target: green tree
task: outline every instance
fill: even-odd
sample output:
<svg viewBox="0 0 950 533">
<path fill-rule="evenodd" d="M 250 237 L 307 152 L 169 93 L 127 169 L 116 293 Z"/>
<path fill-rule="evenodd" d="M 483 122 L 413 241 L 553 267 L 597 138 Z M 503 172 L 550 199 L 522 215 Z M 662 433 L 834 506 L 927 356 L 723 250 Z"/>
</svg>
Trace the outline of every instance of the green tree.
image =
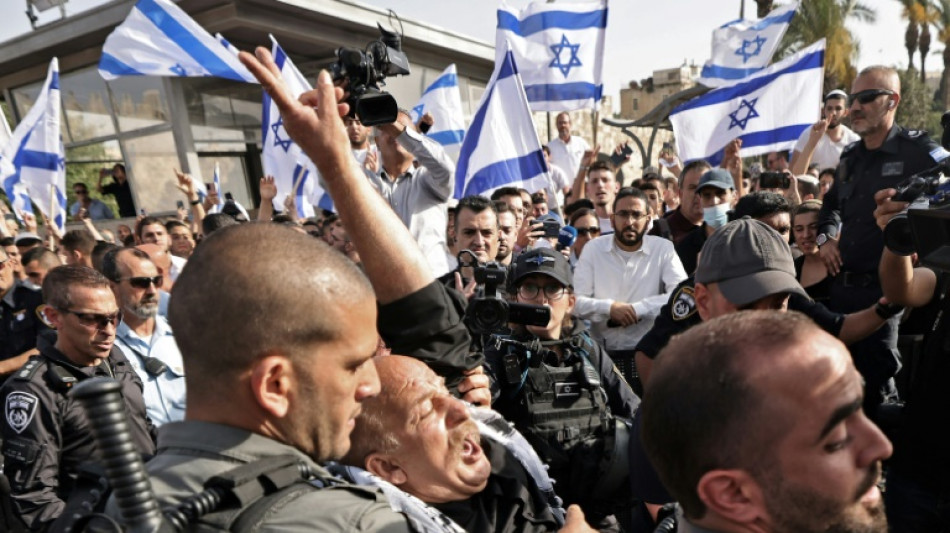
<svg viewBox="0 0 950 533">
<path fill-rule="evenodd" d="M 935 24 L 938 31 L 937 37 L 944 46 L 942 57 L 943 57 L 944 69 L 941 77 L 939 89 L 936 96 L 937 101 L 944 110 L 950 109 L 950 0 L 936 0 L 935 8 L 938 15 Z"/>
<path fill-rule="evenodd" d="M 901 101 L 896 113 L 896 122 L 907 129 L 922 129 L 939 135 L 941 131 L 940 124 L 941 113 L 934 109 L 933 96 L 928 88 L 919 78 L 914 70 L 910 69 L 904 71 L 898 71 L 901 83 Z"/>
<path fill-rule="evenodd" d="M 821 39 L 826 39 L 825 63 L 825 78 L 824 87 L 828 89 L 849 86 L 856 73 L 854 65 L 860 45 L 845 24 L 851 21 L 873 23 L 876 19 L 876 12 L 870 7 L 856 0 L 809 0 L 801 3 L 777 52 L 778 57 L 784 57 L 812 44 Z"/>
<path fill-rule="evenodd" d="M 754 0 L 757 5 L 757 17 L 761 19 L 765 17 L 767 14 L 773 10 L 773 0 Z"/>
</svg>

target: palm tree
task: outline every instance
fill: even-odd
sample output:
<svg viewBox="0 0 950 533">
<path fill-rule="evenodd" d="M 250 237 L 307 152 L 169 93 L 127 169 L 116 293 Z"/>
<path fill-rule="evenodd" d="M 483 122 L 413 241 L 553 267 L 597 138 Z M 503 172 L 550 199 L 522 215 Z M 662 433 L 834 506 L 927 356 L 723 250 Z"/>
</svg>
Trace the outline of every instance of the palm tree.
<svg viewBox="0 0 950 533">
<path fill-rule="evenodd" d="M 944 45 L 943 55 L 944 69 L 941 79 L 939 92 L 940 98 L 939 100 L 942 104 L 942 109 L 950 109 L 950 0 L 936 0 L 935 8 L 938 14 L 937 20 L 935 24 L 938 30 L 938 38 Z"/>
<path fill-rule="evenodd" d="M 918 45 L 921 57 L 921 81 L 926 83 L 926 61 L 930 48 L 932 36 L 931 35 L 930 27 L 937 24 L 941 17 L 941 14 L 936 5 L 927 0 L 918 0 L 924 3 L 918 4 L 921 6 L 919 10 L 921 30 Z"/>
<path fill-rule="evenodd" d="M 930 35 L 929 28 L 926 27 L 928 18 L 928 0 L 898 0 L 904 7 L 902 15 L 908 22 L 907 28 L 905 32 L 905 47 L 908 52 L 908 69 L 914 69 L 914 55 L 921 43 L 921 39 L 922 35 L 926 35 L 926 42 L 929 53 Z M 922 72 L 924 68 L 925 60 L 922 57 Z M 922 56 L 925 56 L 926 52 L 922 51 Z"/>
<path fill-rule="evenodd" d="M 761 19 L 768 15 L 772 11 L 773 7 L 773 0 L 755 0 L 757 7 L 757 17 Z"/>
<path fill-rule="evenodd" d="M 825 88 L 830 89 L 849 85 L 856 74 L 854 64 L 858 51 L 858 43 L 846 26 L 846 22 L 853 21 L 872 23 L 876 20 L 876 11 L 857 0 L 808 0 L 801 3 L 777 52 L 778 58 L 793 53 L 823 38 L 826 39 L 825 64 Z"/>
</svg>

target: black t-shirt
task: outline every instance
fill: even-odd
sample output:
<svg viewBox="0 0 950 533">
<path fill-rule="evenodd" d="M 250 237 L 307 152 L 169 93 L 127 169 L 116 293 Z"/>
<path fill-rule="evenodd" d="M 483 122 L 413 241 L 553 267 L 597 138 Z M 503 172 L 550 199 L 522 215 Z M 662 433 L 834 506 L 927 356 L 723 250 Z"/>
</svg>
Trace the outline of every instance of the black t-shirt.
<svg viewBox="0 0 950 533">
<path fill-rule="evenodd" d="M 681 240 L 675 244 L 675 250 L 681 261 L 687 274 L 691 275 L 695 272 L 698 261 L 698 256 L 703 246 L 707 239 L 706 228 L 706 224 L 704 223 L 690 232 Z"/>
<path fill-rule="evenodd" d="M 135 207 L 129 182 L 128 180 L 120 184 L 117 180 L 102 187 L 102 194 L 110 194 L 114 196 L 119 210 L 120 217 L 136 217 Z"/>
</svg>

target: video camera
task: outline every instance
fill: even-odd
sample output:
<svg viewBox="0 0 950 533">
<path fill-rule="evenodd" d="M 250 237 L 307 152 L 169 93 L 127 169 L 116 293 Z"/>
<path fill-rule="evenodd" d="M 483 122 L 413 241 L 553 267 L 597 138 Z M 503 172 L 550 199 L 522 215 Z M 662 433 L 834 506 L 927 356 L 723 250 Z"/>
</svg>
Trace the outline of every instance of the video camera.
<svg viewBox="0 0 950 533">
<path fill-rule="evenodd" d="M 392 123 L 396 120 L 398 113 L 397 103 L 391 95 L 380 88 L 387 76 L 404 75 L 410 74 L 409 62 L 407 56 L 401 49 L 401 35 L 385 29 L 377 23 L 382 38 L 368 44 L 365 50 L 342 47 L 336 50 L 337 61 L 330 67 L 334 82 L 346 81 L 344 88 L 349 94 L 346 101 L 350 107 L 350 116 L 358 117 L 364 126 Z"/>
<path fill-rule="evenodd" d="M 542 305 L 528 304 L 507 301 L 498 294 L 498 287 L 507 285 L 508 268 L 496 262 L 479 263 L 475 258 L 474 253 L 469 250 L 464 250 L 458 254 L 460 268 L 468 266 L 473 268 L 475 282 L 483 288 L 483 295 L 471 299 L 466 311 L 464 320 L 469 330 L 476 335 L 488 335 L 506 330 L 508 323 L 541 326 L 547 325 L 550 320 L 550 309 Z"/>
<path fill-rule="evenodd" d="M 913 228 L 926 221 L 929 225 L 933 219 L 944 219 L 940 216 L 921 214 L 933 210 L 939 210 L 950 206 L 950 182 L 944 174 L 950 174 L 950 156 L 937 165 L 907 178 L 896 187 L 897 193 L 892 197 L 892 201 L 907 202 L 911 203 L 908 207 L 893 217 L 884 228 L 884 241 L 889 250 L 899 255 L 908 256 L 918 251 L 919 245 L 923 242 L 932 243 L 933 236 L 938 234 L 930 229 L 921 228 L 921 232 Z"/>
</svg>

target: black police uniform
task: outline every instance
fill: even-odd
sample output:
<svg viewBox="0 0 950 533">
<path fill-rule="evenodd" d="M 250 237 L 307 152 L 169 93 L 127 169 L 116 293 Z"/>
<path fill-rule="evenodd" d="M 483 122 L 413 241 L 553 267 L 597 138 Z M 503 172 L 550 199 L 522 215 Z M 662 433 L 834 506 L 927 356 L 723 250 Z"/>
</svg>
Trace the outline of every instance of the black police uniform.
<svg viewBox="0 0 950 533">
<path fill-rule="evenodd" d="M 698 256 L 707 239 L 706 224 L 704 223 L 691 231 L 681 240 L 675 244 L 675 250 L 683 265 L 685 271 L 688 275 L 692 275 L 695 271 L 698 263 Z"/>
<path fill-rule="evenodd" d="M 630 421 L 639 406 L 639 399 L 601 346 L 591 340 L 583 324 L 576 320 L 573 327 L 562 339 L 562 358 L 542 346 L 535 350 L 527 350 L 530 354 L 525 361 L 525 351 L 514 348 L 514 353 L 488 345 L 485 352 L 488 373 L 497 394 L 492 407 L 510 421 L 525 437 L 549 468 L 549 475 L 556 481 L 555 490 L 566 504 L 579 503 L 592 523 L 611 514 L 610 506 L 619 503 L 607 499 L 614 494 L 604 494 L 604 488 L 611 484 L 599 469 L 609 461 L 617 424 L 627 423 L 615 417 Z M 530 344 L 536 338 L 526 333 L 512 336 L 513 340 Z M 519 369 L 513 369 L 513 353 L 519 358 Z M 594 376 L 584 376 L 589 369 Z"/>
<path fill-rule="evenodd" d="M 904 129 L 894 125 L 882 145 L 876 150 L 868 150 L 862 141 L 851 144 L 842 153 L 833 185 L 825 196 L 819 216 L 819 233 L 832 237 L 837 237 L 839 224 L 842 229 L 838 244 L 843 265 L 830 292 L 829 307 L 836 312 L 851 313 L 872 306 L 882 295 L 877 272 L 884 245 L 882 233 L 873 215 L 876 205 L 874 196 L 879 190 L 895 187 L 907 177 L 932 167 L 948 154 L 924 132 Z M 892 379 L 900 367 L 896 344 L 899 319 L 898 314 L 868 338 L 849 346 L 857 368 L 865 380 L 865 407 L 870 409 L 896 395 Z"/>
<path fill-rule="evenodd" d="M 41 333 L 51 331 L 42 318 L 43 300 L 41 291 L 31 289 L 18 283 L 0 302 L 0 360 L 8 359 L 19 355 L 37 346 L 37 338 Z"/>
<path fill-rule="evenodd" d="M 920 356 L 912 370 L 906 394 L 900 429 L 894 440 L 894 454 L 890 462 L 885 500 L 891 531 L 898 533 L 925 531 L 946 531 L 950 524 L 950 508 L 944 503 L 950 501 L 950 455 L 945 434 L 939 429 L 950 409 L 950 388 L 946 385 L 950 370 L 950 274 L 940 272 L 934 298 L 926 306 L 912 310 L 908 322 L 901 326 L 912 323 L 918 327 L 912 332 L 924 335 Z"/>
<path fill-rule="evenodd" d="M 73 383 L 96 376 L 112 377 L 118 381 L 126 404 L 133 441 L 141 454 L 150 455 L 155 451 L 151 423 L 147 420 L 140 379 L 121 351 L 114 347 L 110 355 L 97 367 L 77 367 L 54 347 L 45 347 L 6 381 L 0 391 L 5 413 L 0 425 L 3 442 L 4 471 L 11 484 L 14 509 L 30 529 L 43 529 L 58 517 L 75 483 L 80 464 L 98 460 L 99 456 L 82 406 L 68 395 Z"/>
</svg>

